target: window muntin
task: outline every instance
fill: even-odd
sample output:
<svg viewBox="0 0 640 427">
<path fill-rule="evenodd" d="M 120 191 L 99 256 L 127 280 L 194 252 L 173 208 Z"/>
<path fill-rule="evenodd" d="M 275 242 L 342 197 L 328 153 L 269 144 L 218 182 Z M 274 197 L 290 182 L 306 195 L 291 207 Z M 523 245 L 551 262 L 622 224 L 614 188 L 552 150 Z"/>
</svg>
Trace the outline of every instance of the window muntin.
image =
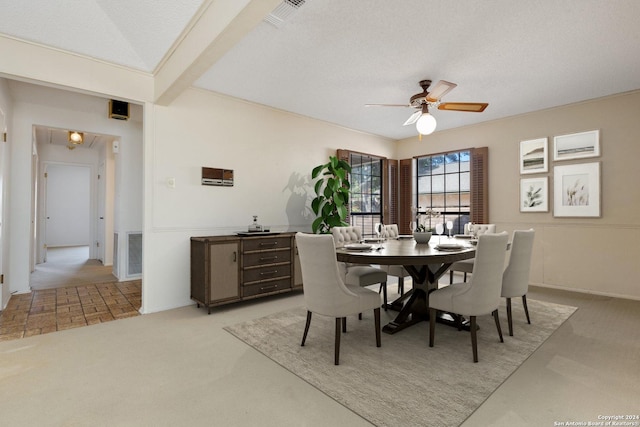
<svg viewBox="0 0 640 427">
<path fill-rule="evenodd" d="M 418 212 L 423 212 L 427 209 L 433 209 L 440 212 L 441 216 L 432 220 L 432 228 L 437 223 L 453 222 L 452 234 L 459 234 L 463 233 L 465 223 L 469 221 L 471 196 L 470 189 L 470 166 L 471 154 L 470 150 L 460 151 L 421 157 L 417 158 L 417 192 L 416 196 Z"/>
<path fill-rule="evenodd" d="M 362 154 L 350 153 L 350 164 L 352 168 L 350 176 L 351 191 L 350 202 L 350 225 L 361 227 L 364 236 L 371 236 L 375 235 L 375 224 L 382 221 L 382 159 L 374 156 L 370 156 Z"/>
</svg>

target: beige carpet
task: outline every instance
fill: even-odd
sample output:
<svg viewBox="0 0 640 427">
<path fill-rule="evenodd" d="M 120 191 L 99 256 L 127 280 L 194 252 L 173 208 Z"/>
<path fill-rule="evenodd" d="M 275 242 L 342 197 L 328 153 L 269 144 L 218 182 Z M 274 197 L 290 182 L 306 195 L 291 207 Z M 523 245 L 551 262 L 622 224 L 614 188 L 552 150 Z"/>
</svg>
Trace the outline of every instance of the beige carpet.
<svg viewBox="0 0 640 427">
<path fill-rule="evenodd" d="M 507 336 L 506 310 L 501 306 L 501 317 L 505 342 L 500 344 L 492 317 L 486 315 L 477 319 L 480 329 L 478 336 L 479 363 L 473 364 L 469 334 L 440 324 L 436 325 L 435 348 L 428 348 L 428 323 L 421 323 L 394 335 L 382 334 L 382 348 L 376 348 L 373 327 L 373 313 L 366 313 L 362 322 L 355 317 L 348 318 L 348 332 L 342 336 L 340 366 L 333 365 L 334 319 L 314 315 L 305 347 L 300 346 L 306 312 L 302 307 L 224 328 L 229 332 L 370 422 L 379 426 L 458 426 L 549 337 L 577 308 L 567 306 L 530 300 L 531 325 L 526 324 L 521 306 L 514 301 L 514 337 Z"/>
</svg>

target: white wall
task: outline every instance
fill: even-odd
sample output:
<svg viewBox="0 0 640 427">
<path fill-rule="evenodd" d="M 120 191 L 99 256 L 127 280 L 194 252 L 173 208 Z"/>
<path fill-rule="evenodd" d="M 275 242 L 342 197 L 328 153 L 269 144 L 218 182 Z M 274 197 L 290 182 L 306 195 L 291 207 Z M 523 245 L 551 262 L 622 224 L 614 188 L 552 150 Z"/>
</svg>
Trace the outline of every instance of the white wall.
<svg viewBox="0 0 640 427">
<path fill-rule="evenodd" d="M 299 227 L 310 229 L 312 217 L 307 207 L 313 192 L 310 182 L 310 172 L 317 164 L 325 163 L 339 147 L 393 158 L 395 146 L 391 140 L 346 129 L 308 118 L 264 107 L 205 91 L 190 89 L 185 92 L 168 107 L 155 106 L 145 119 L 145 253 L 143 271 L 143 306 L 146 313 L 190 304 L 189 238 L 195 236 L 228 233 L 246 229 L 254 214 L 259 216 L 259 222 L 278 230 Z M 234 187 L 201 186 L 201 170 L 202 166 L 234 169 Z M 175 178 L 176 188 L 168 188 L 167 178 Z"/>
</svg>

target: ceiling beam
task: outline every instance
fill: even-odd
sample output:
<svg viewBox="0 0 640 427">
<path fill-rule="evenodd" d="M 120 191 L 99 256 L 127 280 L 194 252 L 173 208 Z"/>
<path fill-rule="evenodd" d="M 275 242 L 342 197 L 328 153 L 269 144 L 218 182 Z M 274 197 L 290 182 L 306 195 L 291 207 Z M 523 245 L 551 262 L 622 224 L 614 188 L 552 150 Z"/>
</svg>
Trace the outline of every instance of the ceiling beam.
<svg viewBox="0 0 640 427">
<path fill-rule="evenodd" d="M 228 51 L 263 20 L 283 0 L 209 0 L 204 4 L 198 17 L 155 73 L 155 102 L 160 105 L 168 105 L 187 88 L 191 86 L 194 82 Z"/>
</svg>

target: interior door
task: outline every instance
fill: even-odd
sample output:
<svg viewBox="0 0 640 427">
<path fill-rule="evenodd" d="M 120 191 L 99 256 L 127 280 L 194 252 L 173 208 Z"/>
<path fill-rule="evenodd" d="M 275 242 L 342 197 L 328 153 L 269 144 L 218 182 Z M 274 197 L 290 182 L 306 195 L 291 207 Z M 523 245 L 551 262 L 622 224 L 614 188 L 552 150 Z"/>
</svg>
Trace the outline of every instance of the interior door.
<svg viewBox="0 0 640 427">
<path fill-rule="evenodd" d="M 105 171 L 105 165 L 103 161 L 99 166 L 98 171 L 98 190 L 97 199 L 98 211 L 96 245 L 96 257 L 100 262 L 104 264 L 105 246 L 105 197 L 106 192 Z"/>
<path fill-rule="evenodd" d="M 4 274 L 3 267 L 3 256 L 4 238 L 3 232 L 4 188 L 4 168 L 5 148 L 7 144 L 1 142 L 0 149 L 0 274 Z M 9 287 L 5 285 L 0 287 L 3 291 L 0 295 L 0 310 L 2 310 L 8 301 L 10 294 Z M 5 115 L 1 109 L 0 111 L 0 140 L 5 141 L 6 135 Z"/>
<path fill-rule="evenodd" d="M 91 175 L 89 167 L 82 165 L 49 164 L 47 168 L 47 178 L 45 202 L 46 206 L 46 247 L 63 246 L 87 246 L 91 245 L 90 230 L 90 179 Z"/>
</svg>

